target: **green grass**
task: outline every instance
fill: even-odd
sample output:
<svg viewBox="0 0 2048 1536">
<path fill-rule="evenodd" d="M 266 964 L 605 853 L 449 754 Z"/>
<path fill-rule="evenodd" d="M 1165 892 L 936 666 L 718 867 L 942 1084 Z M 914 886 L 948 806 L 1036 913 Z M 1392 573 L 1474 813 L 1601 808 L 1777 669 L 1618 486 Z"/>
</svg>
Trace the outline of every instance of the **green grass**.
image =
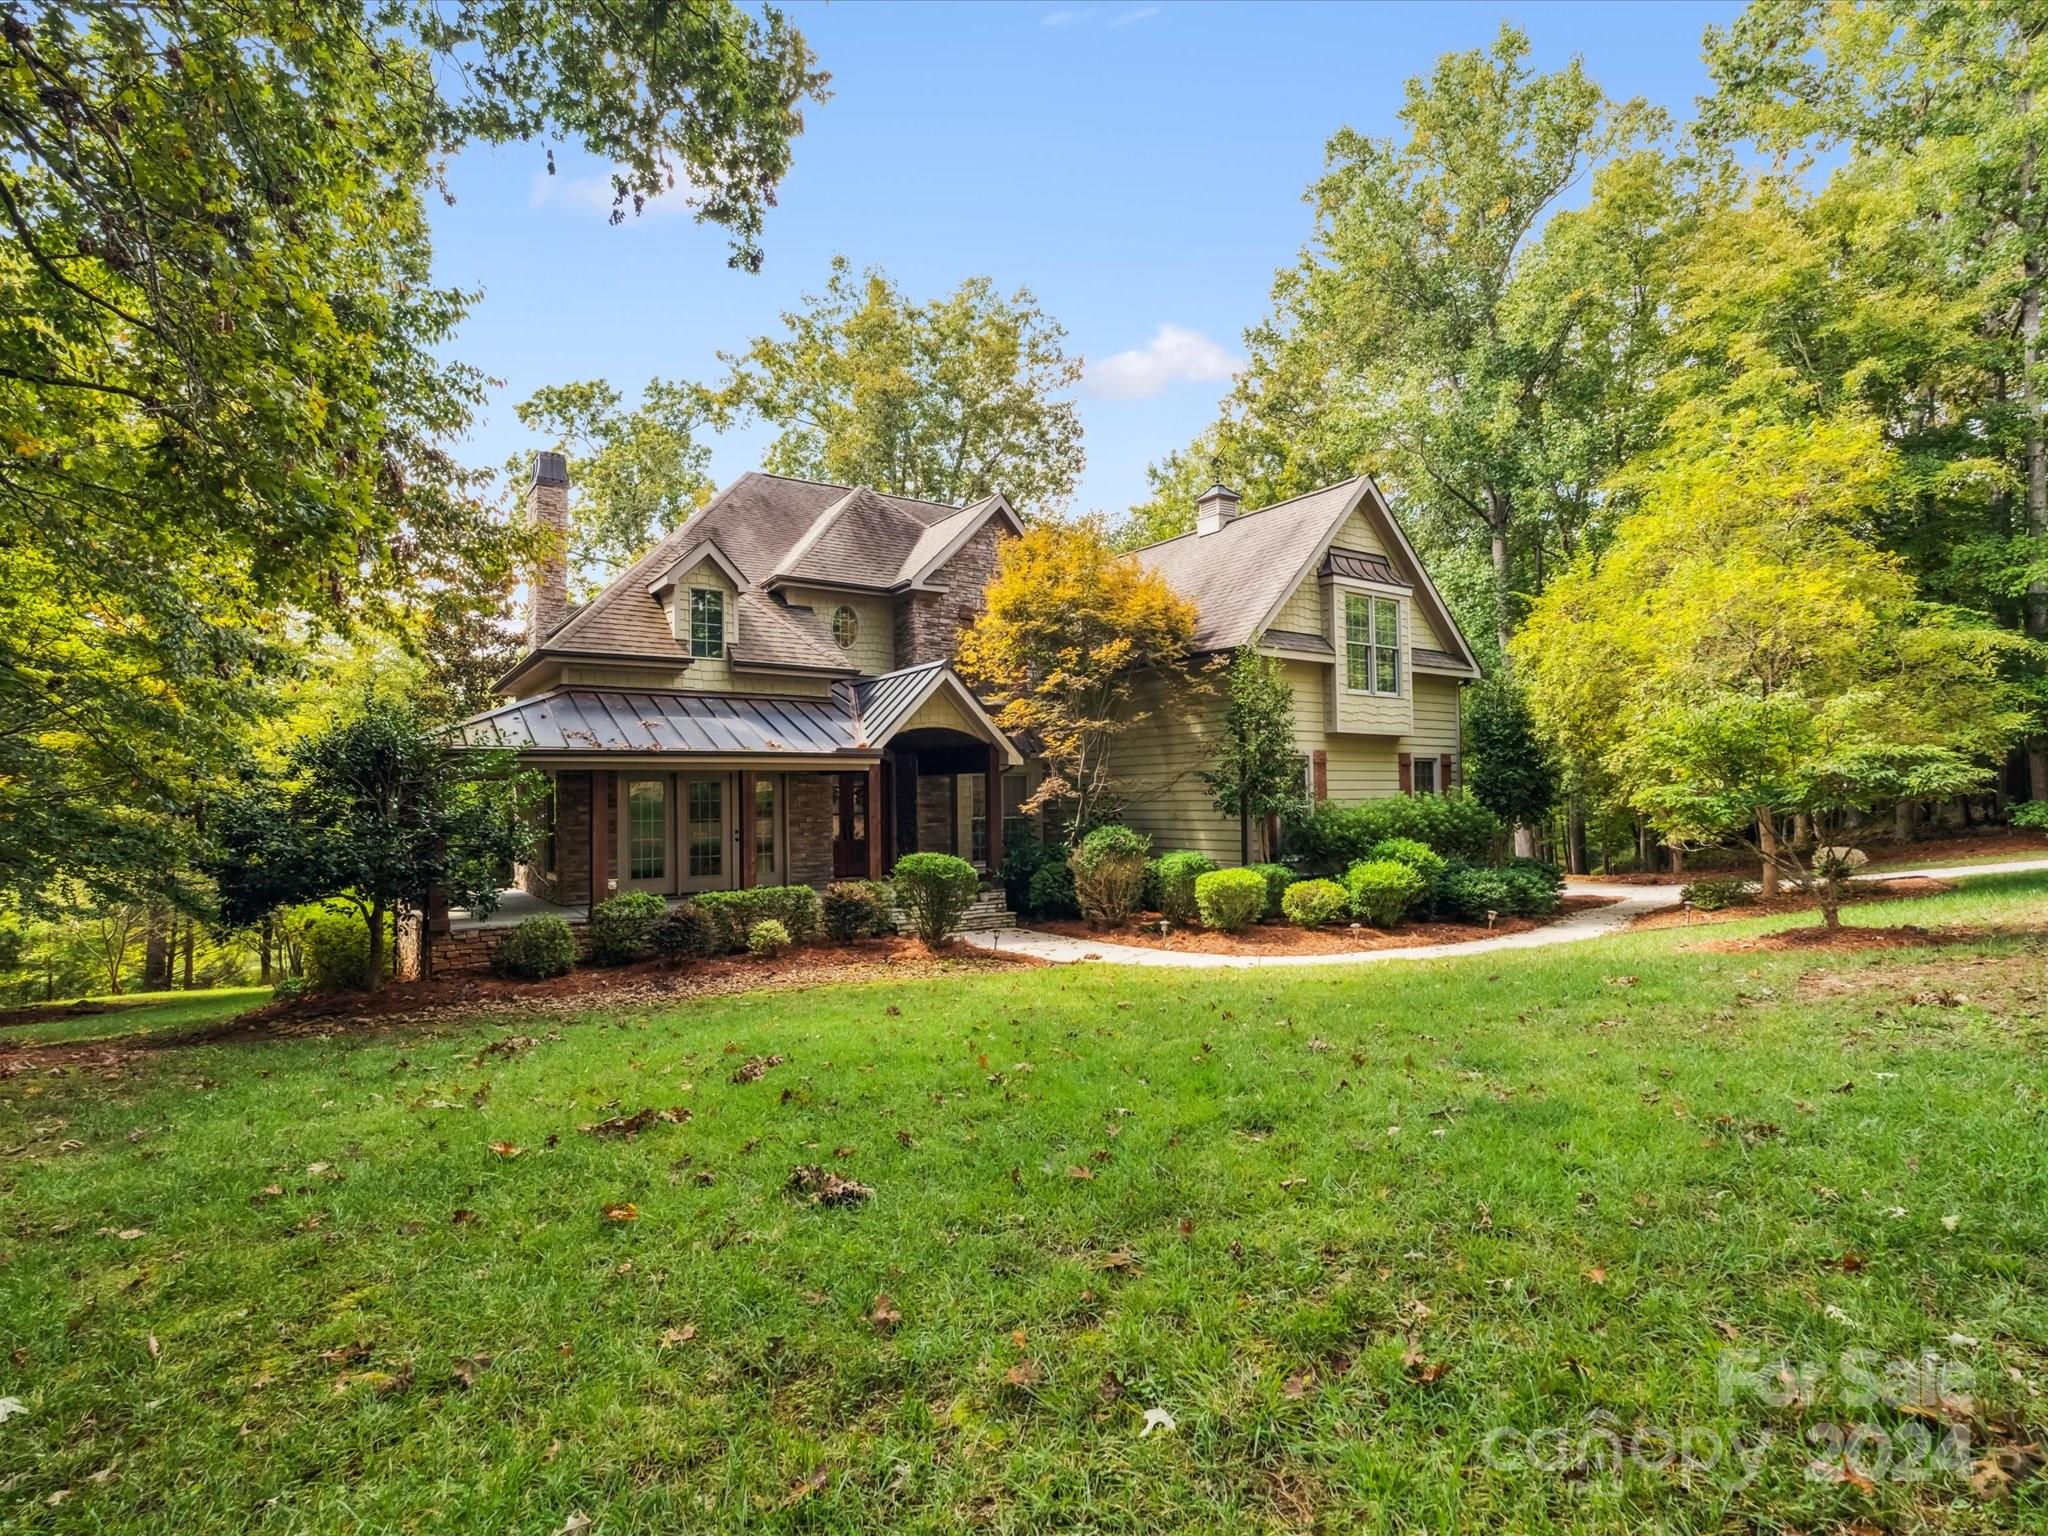
<svg viewBox="0 0 2048 1536">
<path fill-rule="evenodd" d="M 223 1022 L 268 1000 L 270 987 L 241 987 L 186 992 L 176 991 L 98 997 L 87 1001 L 122 1005 L 112 1011 L 0 1028 L 0 1049 L 29 1044 L 87 1043 L 135 1037 L 171 1036 Z"/>
<path fill-rule="evenodd" d="M 2040 1422 L 2048 1367 L 2048 1076 L 2041 1057 L 2048 877 L 2026 875 L 1852 912 L 1851 922 L 2028 925 L 2037 931 L 1935 950 L 1734 954 L 1687 947 L 1789 925 L 1773 919 L 1437 962 L 1240 973 L 1075 967 L 680 1003 L 667 1011 L 155 1050 L 122 1075 L 23 1073 L 0 1086 L 0 1394 L 25 1408 L 0 1425 L 0 1527 L 60 1531 L 556 1531 L 580 1511 L 600 1533 L 706 1531 L 1833 1530 L 1850 1521 L 1954 1532 L 2048 1528 L 2041 1480 L 1982 1501 L 1958 1478 L 1857 1487 L 1807 1478 L 1811 1427 L 1866 1422 L 1900 1435 L 1911 1416 L 1843 1402 L 1835 1378 L 1805 1407 L 1720 1399 L 1723 1350 L 1834 1364 L 1851 1348 L 1881 1362 L 1936 1350 L 1970 1369 L 1974 1423 Z M 1632 1465 L 1619 1477 L 1488 1466 L 1488 1433 L 1601 1424 L 1774 1436 L 1749 1486 Z M 874 1187 L 865 1206 L 824 1208 L 785 1191 L 795 1164 L 823 1164 Z M 678 1104 L 692 1115 L 624 1142 L 579 1132 L 604 1116 Z M 787 1056 L 756 1082 L 729 1081 L 744 1059 Z M 902 1316 L 891 1330 L 869 1321 L 880 1292 Z M 1141 1439 L 1147 1407 L 1178 1425 Z"/>
</svg>

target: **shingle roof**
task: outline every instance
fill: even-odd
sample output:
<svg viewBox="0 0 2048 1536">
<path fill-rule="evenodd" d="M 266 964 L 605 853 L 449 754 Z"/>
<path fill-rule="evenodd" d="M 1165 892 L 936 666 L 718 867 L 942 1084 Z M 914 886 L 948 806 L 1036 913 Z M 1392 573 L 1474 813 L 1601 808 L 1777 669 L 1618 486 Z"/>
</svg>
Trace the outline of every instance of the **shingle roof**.
<svg viewBox="0 0 2048 1536">
<path fill-rule="evenodd" d="M 732 483 L 682 526 L 661 540 L 592 600 L 573 612 L 543 641 L 539 652 L 588 653 L 686 662 L 688 648 L 674 636 L 661 603 L 646 590 L 648 584 L 711 543 L 745 579 L 734 659 L 744 664 L 817 668 L 849 673 L 855 670 L 806 610 L 780 604 L 766 594 L 770 584 L 841 586 L 886 591 L 914 580 L 959 537 L 998 510 L 1013 518 L 1000 497 L 988 497 L 966 508 L 750 471 Z"/>
<path fill-rule="evenodd" d="M 1334 655 L 1334 648 L 1330 641 L 1322 635 L 1268 628 L 1263 634 L 1262 643 L 1276 648 L 1325 655 Z"/>
<path fill-rule="evenodd" d="M 1331 539 L 1366 481 L 1364 476 L 1237 517 L 1209 535 L 1188 534 L 1134 551 L 1137 559 L 1160 574 L 1198 609 L 1195 645 L 1206 650 L 1237 648 L 1253 639 L 1264 620 L 1286 596 Z"/>
</svg>

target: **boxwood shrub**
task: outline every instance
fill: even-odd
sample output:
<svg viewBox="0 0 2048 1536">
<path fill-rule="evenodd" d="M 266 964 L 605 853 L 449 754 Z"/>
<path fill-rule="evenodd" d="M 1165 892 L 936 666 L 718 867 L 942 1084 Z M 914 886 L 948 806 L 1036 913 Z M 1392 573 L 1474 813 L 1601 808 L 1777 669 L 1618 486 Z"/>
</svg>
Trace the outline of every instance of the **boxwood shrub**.
<svg viewBox="0 0 2048 1536">
<path fill-rule="evenodd" d="M 1157 909 L 1162 916 L 1181 924 L 1192 924 L 1198 916 L 1194 885 L 1201 876 L 1218 870 L 1215 861 L 1198 852 L 1178 850 L 1163 854 L 1157 862 Z"/>
<path fill-rule="evenodd" d="M 672 960 L 701 959 L 722 953 L 725 941 L 723 926 L 695 900 L 689 900 L 672 909 L 653 926 L 652 937 L 656 952 Z"/>
<path fill-rule="evenodd" d="M 1376 927 L 1388 928 L 1397 923 L 1415 900 L 1423 894 L 1425 885 L 1423 877 L 1407 865 L 1392 859 L 1358 861 L 1347 870 L 1344 883 L 1353 914 L 1362 921 Z"/>
<path fill-rule="evenodd" d="M 1282 914 L 1282 901 L 1285 891 L 1299 878 L 1294 871 L 1283 865 L 1272 863 L 1263 863 L 1249 867 L 1265 881 L 1267 889 L 1266 902 L 1262 916 L 1268 919 L 1278 919 Z"/>
<path fill-rule="evenodd" d="M 791 936 L 785 925 L 777 919 L 767 918 L 756 922 L 749 927 L 746 938 L 746 947 L 749 953 L 758 958 L 770 958 L 780 955 L 790 947 Z"/>
<path fill-rule="evenodd" d="M 1075 898 L 1083 916 L 1093 923 L 1115 926 L 1124 923 L 1137 908 L 1144 892 L 1150 838 L 1121 825 L 1109 824 L 1093 828 L 1069 856 L 1068 866 L 1073 876 Z"/>
<path fill-rule="evenodd" d="M 886 881 L 848 880 L 833 882 L 825 887 L 820 901 L 822 920 L 826 936 L 837 942 L 848 942 L 882 935 L 892 931 L 893 888 Z"/>
<path fill-rule="evenodd" d="M 1254 870 L 1246 868 L 1214 870 L 1199 876 L 1194 883 L 1195 901 L 1202 923 L 1209 928 L 1223 932 L 1238 932 L 1252 924 L 1264 910 L 1267 896 L 1267 881 Z"/>
<path fill-rule="evenodd" d="M 1029 915 L 1054 919 L 1069 919 L 1080 916 L 1072 873 L 1064 863 L 1055 861 L 1041 864 L 1031 878 L 1024 910 Z"/>
<path fill-rule="evenodd" d="M 1337 882 L 1325 879 L 1309 879 L 1295 882 L 1286 889 L 1282 899 L 1283 913 L 1288 920 L 1302 927 L 1317 927 L 1349 914 L 1349 897 L 1344 887 Z"/>
<path fill-rule="evenodd" d="M 1369 856 L 1374 846 L 1391 837 L 1409 838 L 1448 858 L 1477 864 L 1489 861 L 1503 828 L 1498 818 L 1481 805 L 1462 796 L 1422 795 L 1384 797 L 1350 805 L 1325 801 L 1290 816 L 1286 824 L 1286 844 L 1291 858 L 1310 874 L 1332 875 Z"/>
<path fill-rule="evenodd" d="M 668 913 L 665 898 L 650 891 L 627 891 L 598 903 L 591 911 L 587 933 L 588 957 L 592 964 L 602 966 L 626 964 L 651 957 L 655 953 L 654 926 Z"/>
<path fill-rule="evenodd" d="M 577 954 L 575 938 L 569 924 L 560 916 L 541 914 L 525 918 L 508 932 L 498 945 L 492 956 L 492 968 L 502 974 L 528 980 L 542 980 L 566 974 L 573 968 Z"/>
<path fill-rule="evenodd" d="M 892 873 L 892 886 L 918 937 L 929 947 L 937 945 L 948 935 L 979 893 L 980 877 L 969 862 L 948 854 L 913 853 L 898 860 Z"/>
<path fill-rule="evenodd" d="M 821 907 L 818 892 L 805 884 L 737 890 L 704 892 L 694 898 L 722 928 L 722 949 L 736 953 L 745 949 L 747 933 L 755 923 L 773 918 L 782 923 L 792 942 L 806 942 L 816 937 L 820 929 Z"/>
<path fill-rule="evenodd" d="M 308 989 L 318 992 L 362 988 L 366 982 L 369 951 L 369 935 L 367 925 L 360 917 L 330 912 L 315 919 L 305 931 L 303 965 Z"/>
</svg>

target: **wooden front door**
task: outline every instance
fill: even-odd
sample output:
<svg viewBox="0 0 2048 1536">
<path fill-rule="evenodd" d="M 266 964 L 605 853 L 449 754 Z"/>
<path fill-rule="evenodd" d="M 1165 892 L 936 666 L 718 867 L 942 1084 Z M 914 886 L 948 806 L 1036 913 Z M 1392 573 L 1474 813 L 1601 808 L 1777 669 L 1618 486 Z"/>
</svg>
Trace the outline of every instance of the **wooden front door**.
<svg viewBox="0 0 2048 1536">
<path fill-rule="evenodd" d="M 838 879 L 861 879 L 868 875 L 868 841 L 870 833 L 868 796 L 869 776 L 863 772 L 837 774 L 834 786 L 832 852 L 834 877 Z"/>
</svg>

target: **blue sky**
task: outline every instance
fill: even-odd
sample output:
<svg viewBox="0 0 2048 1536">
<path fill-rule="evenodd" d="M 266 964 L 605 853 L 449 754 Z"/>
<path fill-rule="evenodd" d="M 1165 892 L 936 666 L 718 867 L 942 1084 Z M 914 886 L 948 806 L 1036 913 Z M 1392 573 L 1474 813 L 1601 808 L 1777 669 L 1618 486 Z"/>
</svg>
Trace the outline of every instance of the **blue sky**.
<svg viewBox="0 0 2048 1536">
<path fill-rule="evenodd" d="M 1530 34 L 1538 67 L 1555 68 L 1577 53 L 1611 95 L 1641 95 L 1686 118 L 1708 82 L 1698 54 L 1702 31 L 1739 11 L 1738 4 L 1235 4 L 1132 0 L 960 5 L 797 2 L 786 6 L 833 77 L 833 99 L 812 108 L 765 235 L 767 266 L 756 276 L 727 269 L 725 235 L 675 207 L 610 226 L 604 168 L 558 148 L 559 175 L 546 178 L 541 145 L 466 153 L 451 172 L 456 203 L 435 212 L 436 268 L 442 281 L 484 291 L 453 351 L 501 382 L 463 456 L 489 465 L 530 447 L 511 407 L 538 385 L 603 376 L 632 396 L 649 377 L 713 378 L 718 349 L 738 349 L 824 281 L 832 254 L 885 267 L 913 296 L 928 297 L 982 272 L 1007 289 L 1030 287 L 1092 367 L 1079 398 L 1089 460 L 1073 509 L 1118 512 L 1145 493 L 1144 467 L 1209 422 L 1246 328 L 1265 315 L 1272 274 L 1297 253 L 1311 226 L 1303 195 L 1336 128 L 1392 134 L 1403 83 L 1445 51 L 1484 46 L 1505 18 Z M 716 441 L 712 471 L 721 484 L 754 464 L 767 431 L 752 429 Z"/>
</svg>

